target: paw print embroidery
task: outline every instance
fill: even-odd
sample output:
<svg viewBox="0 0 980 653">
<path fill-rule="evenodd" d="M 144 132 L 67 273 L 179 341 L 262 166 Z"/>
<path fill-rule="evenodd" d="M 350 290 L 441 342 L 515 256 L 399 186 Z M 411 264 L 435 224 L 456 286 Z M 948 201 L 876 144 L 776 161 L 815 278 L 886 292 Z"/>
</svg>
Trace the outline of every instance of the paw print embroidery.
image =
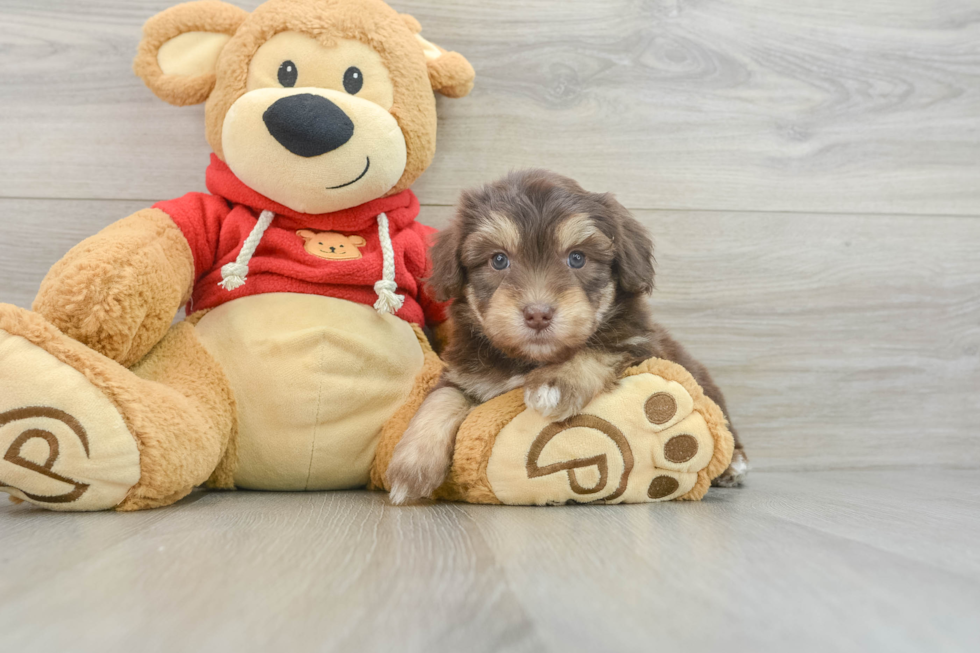
<svg viewBox="0 0 980 653">
<path fill-rule="evenodd" d="M 679 383 L 648 373 L 625 377 L 616 389 L 595 399 L 579 414 L 562 421 L 551 422 L 530 408 L 516 416 L 497 436 L 487 468 L 487 478 L 496 497 L 506 504 L 634 503 L 675 499 L 686 495 L 694 489 L 700 473 L 712 462 L 716 448 L 712 432 L 690 393 Z"/>
<path fill-rule="evenodd" d="M 366 241 L 363 237 L 355 235 L 349 236 L 334 232 L 316 232 L 309 230 L 300 230 L 296 232 L 304 241 L 304 247 L 307 252 L 322 259 L 329 260 L 355 260 L 363 258 L 359 248 L 366 246 Z"/>
<path fill-rule="evenodd" d="M 38 428 L 37 422 L 45 420 L 61 423 L 62 430 L 72 433 L 80 442 L 86 458 L 90 456 L 88 435 L 77 419 L 61 410 L 45 407 L 27 407 L 8 411 L 0 414 L 0 428 L 9 426 L 15 430 L 19 423 L 30 425 L 33 421 L 34 428 L 24 427 L 21 433 L 13 439 L 1 460 L 12 467 L 6 469 L 0 468 L 4 474 L 14 474 L 18 488 L 37 487 L 45 492 L 33 493 L 21 488 L 20 493 L 27 499 L 40 504 L 62 504 L 75 502 L 89 489 L 89 484 L 76 481 L 54 471 L 55 464 L 61 456 L 62 444 L 55 432 L 46 428 Z M 13 487 L 14 480 L 6 482 L 0 477 L 0 486 Z M 70 490 L 64 491 L 70 485 Z"/>
</svg>

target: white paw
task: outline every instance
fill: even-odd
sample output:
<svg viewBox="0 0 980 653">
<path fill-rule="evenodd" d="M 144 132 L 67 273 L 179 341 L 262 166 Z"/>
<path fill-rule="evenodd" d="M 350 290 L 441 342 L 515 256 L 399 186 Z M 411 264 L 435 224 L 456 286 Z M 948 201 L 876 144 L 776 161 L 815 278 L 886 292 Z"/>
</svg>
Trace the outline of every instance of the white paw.
<svg viewBox="0 0 980 653">
<path fill-rule="evenodd" d="M 408 487 L 402 483 L 396 482 L 392 487 L 390 491 L 389 496 L 391 503 L 395 505 L 405 505 L 411 500 L 409 496 L 410 491 Z"/>
<path fill-rule="evenodd" d="M 747 474 L 749 467 L 747 460 L 743 457 L 736 457 L 732 462 L 731 467 L 734 475 L 740 479 Z"/>
<path fill-rule="evenodd" d="M 438 452 L 424 446 L 427 442 L 418 440 L 410 440 L 397 448 L 387 471 L 387 477 L 390 487 L 389 494 L 392 504 L 401 505 L 429 498 L 445 480 L 451 460 Z"/>
<path fill-rule="evenodd" d="M 713 485 L 720 487 L 737 487 L 741 486 L 750 468 L 748 460 L 744 453 L 736 448 L 730 466 L 718 477 L 713 481 Z"/>
<path fill-rule="evenodd" d="M 559 388 L 551 385 L 543 385 L 536 388 L 529 388 L 525 390 L 525 404 L 545 416 L 552 416 L 560 404 L 562 398 L 562 394 Z"/>
<path fill-rule="evenodd" d="M 402 505 L 428 498 L 443 482 L 445 474 L 434 468 L 425 468 L 407 469 L 403 464 L 396 467 L 389 468 L 388 478 L 390 485 L 389 498 L 394 505 Z"/>
</svg>

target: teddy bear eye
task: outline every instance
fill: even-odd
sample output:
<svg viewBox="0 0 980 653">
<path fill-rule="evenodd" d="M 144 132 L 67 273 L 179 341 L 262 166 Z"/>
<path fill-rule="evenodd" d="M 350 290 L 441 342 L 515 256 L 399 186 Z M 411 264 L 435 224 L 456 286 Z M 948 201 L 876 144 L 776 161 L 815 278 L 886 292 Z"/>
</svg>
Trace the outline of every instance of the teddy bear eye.
<svg viewBox="0 0 980 653">
<path fill-rule="evenodd" d="M 363 75 L 359 68 L 351 66 L 345 72 L 343 82 L 344 88 L 348 93 L 353 95 L 358 93 L 363 86 Z"/>
<path fill-rule="evenodd" d="M 286 60 L 280 66 L 278 72 L 278 82 L 284 87 L 294 87 L 296 83 L 298 75 L 298 71 L 295 64 L 290 60 Z"/>
</svg>

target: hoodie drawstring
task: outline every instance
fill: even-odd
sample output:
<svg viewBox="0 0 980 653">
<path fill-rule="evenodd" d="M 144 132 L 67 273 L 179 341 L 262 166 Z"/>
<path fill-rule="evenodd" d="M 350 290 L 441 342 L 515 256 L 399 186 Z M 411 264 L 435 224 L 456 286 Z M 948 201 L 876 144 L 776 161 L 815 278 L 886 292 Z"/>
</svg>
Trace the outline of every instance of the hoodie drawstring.
<svg viewBox="0 0 980 653">
<path fill-rule="evenodd" d="M 226 265 L 221 268 L 222 280 L 218 285 L 228 291 L 232 291 L 244 285 L 249 271 L 249 263 L 263 235 L 270 225 L 275 216 L 274 212 L 265 209 L 260 215 L 256 225 L 244 242 L 241 250 L 235 261 Z"/>
<path fill-rule="evenodd" d="M 395 279 L 396 270 L 394 253 L 391 239 L 388 219 L 385 213 L 381 213 L 377 217 L 379 237 L 383 258 L 383 278 L 374 284 L 374 289 L 378 296 L 378 300 L 374 303 L 374 308 L 380 313 L 394 314 L 401 309 L 404 303 L 404 296 L 396 294 L 397 286 Z"/>
<path fill-rule="evenodd" d="M 382 279 L 375 283 L 374 288 L 378 298 L 373 307 L 380 313 L 394 314 L 404 306 L 405 296 L 396 294 L 397 289 L 395 260 L 388 219 L 384 212 L 377 216 L 379 240 L 383 256 Z M 218 285 L 228 291 L 236 290 L 246 283 L 249 270 L 249 264 L 263 236 L 275 217 L 275 213 L 265 209 L 260 215 L 256 225 L 244 242 L 236 260 L 223 266 L 221 270 L 222 280 Z"/>
</svg>

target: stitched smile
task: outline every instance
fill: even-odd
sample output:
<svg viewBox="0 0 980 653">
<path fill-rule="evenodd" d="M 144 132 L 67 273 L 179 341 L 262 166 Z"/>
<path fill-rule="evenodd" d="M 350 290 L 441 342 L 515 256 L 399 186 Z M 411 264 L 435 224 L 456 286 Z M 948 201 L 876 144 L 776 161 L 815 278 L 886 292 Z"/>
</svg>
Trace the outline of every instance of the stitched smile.
<svg viewBox="0 0 980 653">
<path fill-rule="evenodd" d="M 370 159 L 368 156 L 367 159 L 366 166 L 360 175 L 351 181 L 337 186 L 331 187 L 327 187 L 327 191 L 328 190 L 338 189 L 354 184 L 366 175 L 370 166 Z"/>
</svg>

